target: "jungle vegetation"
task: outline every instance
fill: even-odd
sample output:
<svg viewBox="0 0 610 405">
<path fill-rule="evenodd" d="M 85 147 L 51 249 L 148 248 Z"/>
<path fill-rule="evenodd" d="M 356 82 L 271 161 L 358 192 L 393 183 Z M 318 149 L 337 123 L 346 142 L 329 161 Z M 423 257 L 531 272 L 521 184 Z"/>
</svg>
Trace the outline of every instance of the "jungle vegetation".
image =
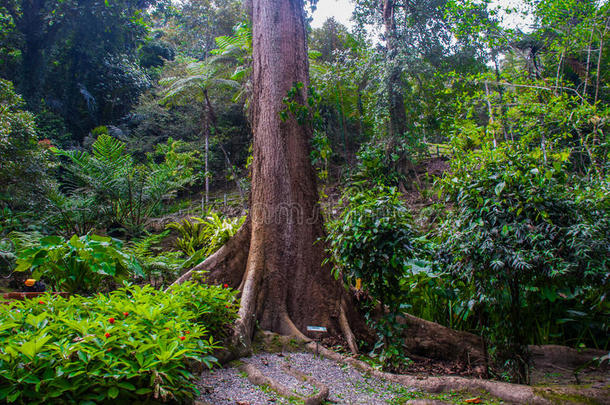
<svg viewBox="0 0 610 405">
<path fill-rule="evenodd" d="M 324 325 L 354 353 L 366 352 L 388 370 L 403 371 L 419 348 L 403 339 L 411 332 L 403 313 L 482 338 L 487 377 L 529 383 L 530 345 L 556 344 L 609 350 L 610 327 L 610 10 L 607 2 L 564 0 L 525 0 L 515 9 L 475 0 L 354 1 L 353 29 L 331 19 L 312 29 L 308 12 L 316 2 L 256 0 L 254 8 L 235 0 L 1 0 L 0 5 L 0 270 L 2 291 L 20 290 L 26 277 L 44 280 L 49 291 L 69 291 L 76 299 L 41 298 L 48 310 L 33 302 L 15 303 L 31 315 L 19 317 L 3 303 L 0 314 L 0 401 L 45 402 L 45 397 L 25 388 L 48 380 L 48 395 L 72 400 L 84 395 L 81 388 L 91 384 L 90 401 L 120 398 L 179 400 L 193 397 L 192 375 L 183 367 L 186 358 L 202 358 L 211 365 L 211 352 L 234 337 L 248 350 L 256 327 L 305 338 L 307 325 Z M 133 339 L 148 346 L 146 328 L 157 328 L 163 339 L 156 354 L 176 379 L 159 380 L 146 358 L 117 354 L 116 363 L 103 362 L 98 349 L 120 332 L 114 329 L 119 318 L 133 327 Z M 49 366 L 80 375 L 76 362 L 57 363 L 57 349 L 66 338 L 90 333 L 100 338 L 76 342 L 67 349 L 102 373 L 126 363 L 110 387 L 101 378 L 69 385 L 61 375 L 48 376 Z M 64 328 L 46 320 L 60 310 L 71 315 Z M 106 326 L 95 327 L 83 307 Z M 31 373 L 23 376 L 22 362 L 32 362 Z M 21 338 L 11 333 L 23 323 Z"/>
</svg>

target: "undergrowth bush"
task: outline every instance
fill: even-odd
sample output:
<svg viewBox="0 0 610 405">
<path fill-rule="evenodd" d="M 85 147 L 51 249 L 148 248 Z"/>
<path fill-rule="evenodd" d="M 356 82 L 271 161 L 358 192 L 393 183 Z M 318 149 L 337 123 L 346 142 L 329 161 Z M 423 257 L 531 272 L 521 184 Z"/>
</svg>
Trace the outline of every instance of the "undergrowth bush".
<svg viewBox="0 0 610 405">
<path fill-rule="evenodd" d="M 106 284 L 113 281 L 119 283 L 134 275 L 143 275 L 141 267 L 135 257 L 126 253 L 122 249 L 122 242 L 117 239 L 95 235 L 73 236 L 68 240 L 58 236 L 48 236 L 35 240 L 25 240 L 28 234 L 14 233 L 19 236 L 14 238 L 20 248 L 17 254 L 17 266 L 14 271 L 32 271 L 33 277 L 37 279 L 42 279 L 57 291 L 88 293 L 100 290 Z"/>
<path fill-rule="evenodd" d="M 452 174 L 445 178 L 442 184 L 447 195 L 455 204 L 455 210 L 446 220 L 441 230 L 441 241 L 448 270 L 468 287 L 461 290 L 463 302 L 473 300 L 483 322 L 483 333 L 492 343 L 491 352 L 508 375 L 520 382 L 528 381 L 528 344 L 552 343 L 553 339 L 579 335 L 586 330 L 588 342 L 598 345 L 607 342 L 609 308 L 606 298 L 610 271 L 609 194 L 607 185 L 590 183 L 569 175 L 559 155 L 545 165 L 535 153 L 526 152 L 513 147 L 501 149 L 479 151 L 454 162 Z"/>
<path fill-rule="evenodd" d="M 66 299 L 46 294 L 36 299 L 14 302 L 9 305 L 0 305 L 0 402 L 25 404 L 60 403 L 92 404 L 112 401 L 167 402 L 188 402 L 198 393 L 188 366 L 190 360 L 200 362 L 209 367 L 216 361 L 211 352 L 219 346 L 217 339 L 221 338 L 236 315 L 235 291 L 217 286 L 203 286 L 191 282 L 174 287 L 167 293 L 149 287 L 127 286 L 107 295 L 100 294 L 89 298 L 74 296 Z"/>
<path fill-rule="evenodd" d="M 224 217 L 209 209 L 204 218 L 196 217 L 186 218 L 179 222 L 171 222 L 166 228 L 175 230 L 179 233 L 180 237 L 176 239 L 176 246 L 184 253 L 190 256 L 197 254 L 202 258 L 209 256 L 217 250 L 237 232 L 245 220 L 245 217 L 229 218 Z"/>
<path fill-rule="evenodd" d="M 381 361 L 388 367 L 396 367 L 404 361 L 402 346 L 401 326 L 395 318 L 404 307 L 405 297 L 402 280 L 409 272 L 415 263 L 415 233 L 412 227 L 412 219 L 404 204 L 399 200 L 400 194 L 396 189 L 379 186 L 371 189 L 353 189 L 343 196 L 341 203 L 344 209 L 339 219 L 329 224 L 329 233 L 327 239 L 330 254 L 335 265 L 334 274 L 336 278 L 342 276 L 345 283 L 360 287 L 388 309 L 388 313 L 380 317 L 374 316 L 376 304 L 374 300 L 367 303 L 367 318 L 378 333 L 378 341 L 372 353 L 378 355 Z"/>
<path fill-rule="evenodd" d="M 127 245 L 125 250 L 136 257 L 142 268 L 145 277 L 148 282 L 157 287 L 165 286 L 170 284 L 178 277 L 181 270 L 185 268 L 185 264 L 188 264 L 183 257 L 182 252 L 170 251 L 166 251 L 161 247 L 157 246 L 167 237 L 170 231 L 166 230 L 159 234 L 151 234 L 135 240 L 130 241 Z"/>
</svg>

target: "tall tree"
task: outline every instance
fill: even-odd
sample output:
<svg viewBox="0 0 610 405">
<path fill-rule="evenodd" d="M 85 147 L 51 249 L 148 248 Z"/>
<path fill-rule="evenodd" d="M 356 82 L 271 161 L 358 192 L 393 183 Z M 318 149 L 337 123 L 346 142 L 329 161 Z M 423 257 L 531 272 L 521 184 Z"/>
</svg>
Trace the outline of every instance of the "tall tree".
<svg viewBox="0 0 610 405">
<path fill-rule="evenodd" d="M 385 0 L 383 3 L 382 16 L 385 29 L 388 63 L 389 63 L 387 75 L 387 93 L 390 124 L 389 131 L 392 139 L 402 136 L 408 129 L 407 125 L 404 98 L 404 85 L 402 77 L 402 68 L 398 56 L 400 50 L 398 46 L 399 42 L 399 36 L 396 24 L 396 12 L 394 0 Z"/>
<path fill-rule="evenodd" d="M 148 78 L 137 62 L 137 49 L 148 33 L 147 8 L 157 4 L 162 0 L 5 0 L 0 6 L 0 16 L 10 16 L 10 23 L 1 25 L 11 30 L 10 35 L 1 35 L 13 43 L 6 44 L 19 49 L 19 68 L 9 72 L 8 78 L 13 80 L 26 100 L 28 108 L 36 112 L 47 109 L 62 116 L 72 133 L 81 138 L 94 126 L 112 121 L 124 116 L 143 90 L 150 86 Z"/>
<path fill-rule="evenodd" d="M 215 123 L 216 119 L 213 105 L 210 100 L 209 90 L 217 90 L 221 88 L 231 88 L 240 87 L 237 82 L 223 78 L 217 66 L 204 61 L 202 62 L 191 61 L 186 67 L 182 75 L 165 78 L 160 81 L 167 89 L 161 102 L 170 105 L 183 105 L 195 102 L 201 106 L 202 112 L 200 118 L 201 134 L 203 135 L 205 148 L 204 152 L 205 182 L 205 203 L 208 204 L 209 200 L 209 145 L 210 137 L 215 131 Z"/>
<path fill-rule="evenodd" d="M 31 110 L 37 110 L 40 102 L 45 71 L 45 51 L 53 44 L 65 18 L 66 7 L 54 0 L 37 0 L 27 1 L 9 0 L 3 6 L 11 17 L 15 28 L 21 36 L 18 46 L 21 52 L 21 64 L 20 69 L 21 77 L 14 77 L 20 81 L 20 89 Z"/>
<path fill-rule="evenodd" d="M 236 236 L 195 270 L 209 270 L 208 282 L 227 282 L 242 291 L 241 302 L 236 330 L 241 342 L 248 348 L 256 323 L 262 328 L 284 334 L 305 337 L 306 325 L 323 325 L 333 334 L 343 333 L 348 339 L 353 351 L 357 350 L 348 322 L 350 306 L 346 305 L 345 294 L 341 283 L 333 279 L 329 266 L 323 265 L 324 245 L 316 242 L 323 234 L 323 223 L 319 208 L 315 174 L 309 158 L 311 130 L 309 125 L 297 122 L 295 117 L 289 116 L 283 121 L 280 113 L 286 108 L 283 101 L 292 88 L 296 103 L 307 105 L 308 61 L 302 0 L 253 0 L 253 102 L 254 160 L 252 166 L 252 183 L 251 208 L 248 221 Z M 177 282 L 182 282 L 190 277 L 190 271 Z"/>
<path fill-rule="evenodd" d="M 307 104 L 308 62 L 302 0 L 253 0 L 253 111 L 254 157 L 252 165 L 252 191 L 249 217 L 237 234 L 215 253 L 175 282 L 180 283 L 190 279 L 195 271 L 203 271 L 208 283 L 225 283 L 241 291 L 240 307 L 235 327 L 234 353 L 239 354 L 249 350 L 255 327 L 305 339 L 308 325 L 324 325 L 333 336 L 343 334 L 353 352 L 358 350 L 352 328 L 361 333 L 365 328 L 350 295 L 344 289 L 342 283 L 333 278 L 329 266 L 324 265 L 324 245 L 318 241 L 323 234 L 322 218 L 319 208 L 315 174 L 309 157 L 311 128 L 300 119 L 286 113 L 285 100 L 288 94 L 305 109 Z M 410 336 L 404 343 L 412 353 L 429 353 L 446 358 L 467 358 L 473 362 L 483 357 L 479 337 L 463 332 L 458 332 L 412 316 L 406 316 L 399 321 L 409 325 Z M 454 389 L 459 384 L 463 388 L 465 383 L 461 381 L 442 381 L 443 389 Z M 512 389 L 523 398 L 524 390 L 531 396 L 529 390 Z"/>
<path fill-rule="evenodd" d="M 203 272 L 208 283 L 227 284 L 241 291 L 239 316 L 235 326 L 235 352 L 240 353 L 249 349 L 255 326 L 282 334 L 306 338 L 307 325 L 325 326 L 331 335 L 343 335 L 353 353 L 358 351 L 353 330 L 365 337 L 367 330 L 352 297 L 332 275 L 330 267 L 324 264 L 324 244 L 318 241 L 323 234 L 323 221 L 319 207 L 315 173 L 309 159 L 311 127 L 286 112 L 285 99 L 289 93 L 298 104 L 307 105 L 308 63 L 302 0 L 253 0 L 253 90 L 252 103 L 254 150 L 250 212 L 248 218 L 238 233 L 213 255 L 178 279 L 175 283 L 182 283 L 198 272 Z M 466 353 L 473 359 L 481 359 L 481 349 L 477 346 L 478 338 L 410 316 L 402 321 L 410 325 L 411 336 L 405 343 L 413 353 L 429 352 L 445 358 L 460 358 Z"/>
<path fill-rule="evenodd" d="M 333 62 L 337 58 L 333 55 L 335 51 L 341 51 L 352 48 L 359 44 L 357 42 L 344 25 L 337 21 L 332 16 L 323 23 L 322 27 L 313 29 L 310 35 L 310 49 L 312 49 L 320 52 L 321 54 L 319 60 L 326 62 Z"/>
</svg>

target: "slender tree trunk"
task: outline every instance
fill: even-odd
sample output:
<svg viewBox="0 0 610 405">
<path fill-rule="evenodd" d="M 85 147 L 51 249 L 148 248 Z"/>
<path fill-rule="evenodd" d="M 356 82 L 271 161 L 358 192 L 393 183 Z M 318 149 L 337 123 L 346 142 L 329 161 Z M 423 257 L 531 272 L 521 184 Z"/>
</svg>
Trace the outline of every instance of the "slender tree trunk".
<svg viewBox="0 0 610 405">
<path fill-rule="evenodd" d="M 559 82 L 562 68 L 563 64 L 564 51 L 562 51 L 560 55 L 556 73 L 555 88 L 555 94 L 558 95 L 559 87 Z M 586 89 L 586 81 L 585 83 L 585 91 Z"/>
<path fill-rule="evenodd" d="M 205 134 L 205 201 L 206 205 L 209 204 L 209 164 L 208 166 L 209 160 L 209 128 L 206 129 L 208 129 Z"/>
<path fill-rule="evenodd" d="M 494 118 L 493 111 L 490 100 L 490 93 L 488 87 L 488 83 L 486 82 L 484 83 L 486 95 L 486 100 L 488 108 L 489 119 L 488 126 L 490 126 L 494 125 Z M 493 142 L 494 148 L 497 148 L 497 143 L 495 133 L 495 128 L 492 127 L 492 132 Z"/>
<path fill-rule="evenodd" d="M 594 23 L 591 29 L 590 37 L 587 49 L 587 57 L 585 77 L 583 91 L 583 97 L 580 105 L 584 105 L 585 100 L 587 97 L 587 89 L 589 77 L 590 69 L 591 49 L 593 41 L 594 33 L 595 29 L 595 25 Z"/>
<path fill-rule="evenodd" d="M 400 65 L 396 61 L 396 24 L 394 14 L 394 9 L 395 5 L 393 0 L 385 0 L 383 4 L 383 17 L 387 42 L 387 55 L 390 65 L 390 70 L 387 85 L 389 112 L 390 124 L 390 134 L 392 139 L 402 136 L 407 130 L 407 125 L 405 108 L 403 95 L 402 72 Z"/>
<path fill-rule="evenodd" d="M 343 106 L 343 97 L 340 84 L 338 88 L 339 93 L 336 102 L 339 114 L 339 115 L 343 144 L 343 151 L 344 157 L 346 164 L 349 163 L 347 151 L 347 141 L 345 129 L 345 118 L 343 109 L 342 104 Z"/>
<path fill-rule="evenodd" d="M 500 84 L 501 80 L 501 77 L 497 52 L 492 50 L 492 56 L 494 63 L 496 80 L 498 84 L 497 85 L 497 90 L 499 94 L 500 116 L 500 125 L 506 141 L 508 138 L 506 130 L 504 126 L 506 111 L 505 105 L 503 97 L 504 93 L 504 90 Z M 511 137 L 512 139 L 512 132 Z"/>
<path fill-rule="evenodd" d="M 202 200 L 202 211 L 203 209 L 203 205 L 207 206 L 209 202 L 209 175 L 208 171 L 209 169 L 208 165 L 209 159 L 209 145 L 210 127 L 209 112 L 206 113 L 208 106 L 204 104 L 204 110 L 201 115 L 201 119 L 202 133 L 204 137 L 204 196 Z"/>
<path fill-rule="evenodd" d="M 597 65 L 596 80 L 596 84 L 594 100 L 594 104 L 596 104 L 598 99 L 600 83 L 600 78 L 602 74 L 600 70 L 601 66 L 602 57 L 604 42 L 604 38 L 606 34 L 610 24 L 610 16 L 605 22 L 603 31 L 601 32 L 599 49 Z"/>
<path fill-rule="evenodd" d="M 388 85 L 389 110 L 390 122 L 390 133 L 393 138 L 397 138 L 403 135 L 407 132 L 407 124 L 404 100 L 403 97 L 402 72 L 399 66 L 393 66 L 389 76 Z"/>
</svg>

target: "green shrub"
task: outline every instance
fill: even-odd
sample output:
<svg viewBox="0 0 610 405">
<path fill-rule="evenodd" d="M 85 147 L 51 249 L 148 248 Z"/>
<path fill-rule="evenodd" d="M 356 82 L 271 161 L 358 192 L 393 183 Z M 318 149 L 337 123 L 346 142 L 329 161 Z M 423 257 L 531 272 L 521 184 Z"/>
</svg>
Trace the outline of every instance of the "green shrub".
<svg viewBox="0 0 610 405">
<path fill-rule="evenodd" d="M 403 361 L 402 340 L 400 336 L 400 326 L 395 320 L 405 300 L 405 294 L 401 281 L 414 265 L 415 248 L 411 217 L 403 203 L 399 199 L 400 195 L 395 188 L 377 187 L 349 192 L 343 198 L 344 210 L 338 220 L 329 224 L 329 232 L 327 239 L 330 254 L 336 266 L 334 270 L 335 277 L 342 275 L 347 284 L 354 284 L 357 279 L 361 280 L 362 288 L 389 310 L 387 315 L 376 320 L 370 319 L 378 331 L 379 339 L 375 349 L 381 349 L 380 360 L 390 366 L 396 366 Z"/>
<path fill-rule="evenodd" d="M 548 343 L 548 337 L 566 335 L 571 327 L 561 320 L 574 317 L 573 311 L 586 302 L 586 314 L 599 316 L 597 324 L 591 319 L 584 319 L 577 329 L 590 331 L 591 336 L 607 337 L 608 327 L 607 318 L 608 306 L 603 293 L 608 287 L 610 264 L 610 199 L 607 185 L 592 184 L 581 186 L 579 180 L 570 178 L 560 160 L 544 166 L 537 155 L 508 147 L 475 153 L 454 164 L 453 171 L 443 182 L 444 189 L 455 204 L 455 210 L 447 219 L 442 228 L 444 253 L 449 271 L 469 287 L 462 290 L 462 301 L 476 301 L 485 325 L 483 333 L 493 341 L 492 351 L 516 380 L 526 381 L 528 372 L 528 343 Z"/>
<path fill-rule="evenodd" d="M 357 155 L 358 159 L 358 164 L 355 178 L 359 180 L 361 179 L 372 182 L 375 184 L 388 185 L 395 185 L 404 180 L 404 175 L 399 172 L 395 167 L 395 163 L 399 160 L 399 156 L 395 154 L 389 155 L 386 152 L 381 146 L 367 143 L 362 146 Z"/>
<path fill-rule="evenodd" d="M 44 207 L 46 202 L 43 196 L 55 186 L 49 174 L 53 166 L 51 162 L 48 150 L 50 143 L 48 139 L 39 141 L 37 137 L 34 117 L 30 112 L 23 110 L 25 104 L 21 96 L 15 93 L 11 82 L 0 79 L 0 209 L 4 210 L 7 207 L 14 211 L 12 215 L 17 215 L 17 210 L 39 210 Z"/>
<path fill-rule="evenodd" d="M 15 271 L 32 271 L 33 277 L 37 279 L 43 279 L 57 291 L 90 293 L 96 290 L 98 291 L 105 281 L 112 280 L 120 282 L 135 274 L 142 275 L 141 267 L 135 258 L 121 251 L 122 242 L 113 238 L 94 235 L 87 235 L 79 237 L 75 235 L 67 241 L 59 236 L 47 236 L 19 251 Z"/>
<path fill-rule="evenodd" d="M 167 228 L 176 230 L 181 235 L 176 241 L 177 248 L 187 255 L 192 256 L 197 252 L 203 257 L 207 257 L 218 249 L 237 232 L 245 220 L 245 217 L 229 218 L 222 217 L 216 212 L 209 210 L 204 218 L 192 217 L 190 219 L 184 219 L 180 222 L 173 222 L 168 224 Z"/>
<path fill-rule="evenodd" d="M 73 296 L 67 299 L 45 295 L 38 298 L 0 306 L 0 402 L 27 404 L 58 403 L 101 403 L 113 400 L 120 401 L 163 402 L 167 401 L 186 402 L 197 394 L 193 376 L 187 366 L 190 361 L 198 361 L 210 367 L 216 360 L 209 354 L 218 347 L 217 339 L 236 316 L 235 292 L 221 287 L 189 283 L 173 288 L 167 293 L 149 287 L 127 286 L 109 294 L 90 297 Z"/>
<path fill-rule="evenodd" d="M 427 146 L 421 142 L 419 138 L 406 134 L 404 136 L 389 140 L 390 147 L 386 142 L 381 143 L 373 141 L 362 145 L 357 155 L 358 159 L 358 164 L 355 172 L 352 176 L 355 180 L 370 183 L 374 185 L 393 186 L 410 182 L 418 175 L 415 172 L 415 164 L 420 161 L 428 155 Z"/>
<path fill-rule="evenodd" d="M 336 265 L 335 276 L 338 277 L 340 270 L 345 282 L 352 283 L 361 278 L 363 286 L 384 305 L 394 306 L 401 299 L 400 280 L 409 264 L 414 250 L 413 243 L 414 234 L 411 225 L 411 217 L 405 206 L 399 199 L 399 194 L 396 188 L 377 187 L 372 189 L 365 189 L 343 196 L 345 207 L 340 219 L 330 224 L 327 240 L 330 245 L 330 252 Z"/>
</svg>

